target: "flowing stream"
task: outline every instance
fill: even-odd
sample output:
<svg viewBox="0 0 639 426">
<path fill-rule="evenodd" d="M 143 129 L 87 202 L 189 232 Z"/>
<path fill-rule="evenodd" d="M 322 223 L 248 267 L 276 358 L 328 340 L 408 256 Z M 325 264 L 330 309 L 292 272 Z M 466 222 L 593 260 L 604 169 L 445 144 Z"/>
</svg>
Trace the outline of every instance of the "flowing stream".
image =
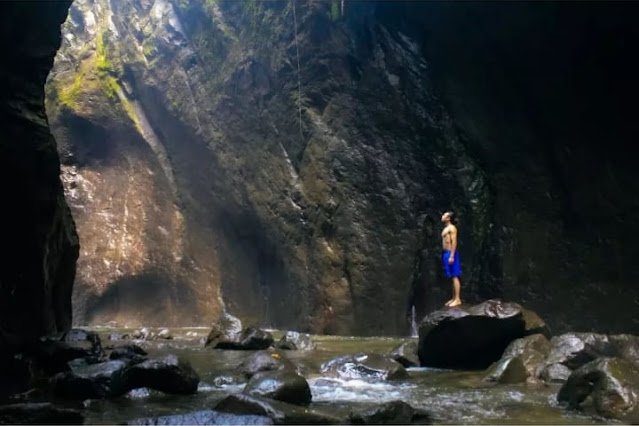
<svg viewBox="0 0 639 426">
<path fill-rule="evenodd" d="M 409 338 L 373 338 L 330 336 L 311 336 L 318 347 L 313 351 L 280 351 L 298 366 L 310 385 L 313 398 L 312 407 L 346 418 L 351 409 L 376 405 L 384 401 L 401 400 L 429 412 L 437 424 L 610 424 L 611 420 L 594 418 L 560 407 L 555 400 L 560 385 L 544 385 L 532 387 L 525 385 L 495 385 L 482 383 L 483 371 L 453 371 L 423 368 L 409 368 L 409 379 L 393 381 L 345 380 L 322 376 L 319 371 L 322 363 L 338 356 L 361 353 L 387 353 Z M 236 367 L 253 352 L 251 351 L 214 350 L 202 347 L 209 328 L 191 328 L 171 329 L 174 340 L 139 341 L 135 340 L 109 341 L 107 335 L 114 332 L 129 333 L 134 330 L 95 328 L 100 334 L 104 348 L 133 342 L 144 348 L 153 357 L 173 353 L 189 360 L 201 377 L 198 394 L 189 396 L 175 396 L 145 389 L 137 389 L 122 397 L 108 400 L 90 400 L 85 403 L 86 424 L 119 424 L 136 418 L 172 415 L 213 408 L 214 404 L 229 394 L 242 392 L 246 380 L 236 373 Z M 284 333 L 272 330 L 276 341 Z"/>
</svg>

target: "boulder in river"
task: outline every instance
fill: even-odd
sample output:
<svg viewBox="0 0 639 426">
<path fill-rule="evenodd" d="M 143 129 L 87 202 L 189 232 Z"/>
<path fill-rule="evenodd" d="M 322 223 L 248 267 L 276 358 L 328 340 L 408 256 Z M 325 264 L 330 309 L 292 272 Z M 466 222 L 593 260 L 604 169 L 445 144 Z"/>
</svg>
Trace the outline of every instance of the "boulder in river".
<svg viewBox="0 0 639 426">
<path fill-rule="evenodd" d="M 301 333 L 294 331 L 287 331 L 282 337 L 274 346 L 279 349 L 290 350 L 312 350 L 316 348 L 316 346 L 311 339 L 310 335 L 305 333 Z"/>
<path fill-rule="evenodd" d="M 248 414 L 244 415 L 224 413 L 212 410 L 202 410 L 183 414 L 146 418 L 141 418 L 128 421 L 126 425 L 213 425 L 217 424 L 228 425 L 272 425 L 273 421 L 268 417 Z"/>
<path fill-rule="evenodd" d="M 349 419 L 352 424 L 411 424 L 417 413 L 412 406 L 402 401 L 397 400 L 384 403 L 371 408 L 355 410 L 350 413 Z M 419 424 L 430 424 L 428 416 L 420 415 L 420 420 Z"/>
<path fill-rule="evenodd" d="M 51 382 L 54 396 L 70 399 L 78 399 L 82 400 L 86 399 L 112 397 L 123 395 L 130 389 L 127 384 L 124 374 L 127 366 L 125 362 L 118 360 L 114 360 L 96 364 L 84 366 L 71 371 L 59 373 L 51 378 Z"/>
<path fill-rule="evenodd" d="M 407 378 L 408 374 L 404 367 L 399 363 L 387 355 L 373 354 L 366 354 L 362 353 L 357 355 L 348 355 L 335 358 L 324 363 L 320 369 L 321 372 L 331 374 L 343 379 L 365 379 L 394 380 Z"/>
<path fill-rule="evenodd" d="M 267 371 L 278 371 L 286 369 L 295 371 L 295 365 L 279 352 L 262 350 L 256 352 L 243 361 L 239 366 L 238 369 L 246 378 L 250 378 L 257 373 Z"/>
<path fill-rule="evenodd" d="M 604 357 L 590 362 L 575 370 L 561 388 L 557 397 L 558 401 L 567 403 L 569 407 L 587 409 L 590 403 L 598 414 L 602 416 L 619 420 L 632 424 L 639 424 L 639 366 L 625 359 Z"/>
<path fill-rule="evenodd" d="M 217 411 L 235 414 L 250 414 L 263 416 L 267 416 L 273 420 L 275 424 L 345 424 L 343 420 L 322 411 L 280 401 L 244 394 L 232 394 L 220 401 L 214 408 Z"/>
<path fill-rule="evenodd" d="M 274 340 L 272 336 L 269 332 L 253 327 L 248 327 L 239 334 L 230 339 L 223 337 L 212 338 L 211 333 L 205 345 L 217 349 L 246 350 L 256 350 L 267 349 L 273 344 Z"/>
<path fill-rule="evenodd" d="M 277 400 L 298 405 L 306 405 L 310 403 L 312 398 L 310 387 L 306 379 L 293 371 L 285 371 L 267 371 L 256 374 L 251 378 L 244 388 L 243 393 Z"/>
<path fill-rule="evenodd" d="M 514 340 L 506 349 L 501 359 L 495 363 L 490 367 L 484 380 L 489 382 L 508 383 L 518 383 L 533 380 L 537 377 L 537 372 L 543 364 L 546 357 L 550 349 L 550 344 L 547 338 L 542 334 L 535 334 Z"/>
<path fill-rule="evenodd" d="M 160 359 L 151 359 L 127 368 L 126 373 L 126 383 L 130 389 L 145 387 L 171 394 L 191 394 L 196 393 L 200 379 L 198 374 L 191 366 L 189 362 L 181 359 L 175 355 L 168 355 Z"/>
<path fill-rule="evenodd" d="M 506 348 L 512 341 L 545 329 L 545 324 L 535 315 L 518 304 L 496 300 L 489 300 L 477 305 L 469 307 L 464 306 L 439 310 L 427 315 L 420 323 L 419 332 L 418 354 L 421 366 L 458 369 L 485 369 L 500 358 Z M 531 325 L 526 322 L 531 319 L 535 319 Z"/>
<path fill-rule="evenodd" d="M 600 357 L 618 357 L 639 364 L 639 337 L 627 334 L 615 335 L 608 335 L 593 333 L 566 333 L 561 335 L 553 337 L 550 342 L 551 348 L 546 360 L 546 364 L 562 364 L 573 370 L 578 368 Z"/>
<path fill-rule="evenodd" d="M 109 355 L 109 359 L 114 360 L 118 359 L 126 361 L 131 364 L 137 364 L 146 360 L 147 352 L 139 346 L 134 344 L 128 344 L 116 348 L 111 351 Z"/>
<path fill-rule="evenodd" d="M 416 340 L 412 340 L 403 343 L 398 347 L 390 352 L 389 355 L 390 357 L 401 364 L 406 368 L 411 367 L 419 366 L 418 349 L 418 344 Z"/>
</svg>

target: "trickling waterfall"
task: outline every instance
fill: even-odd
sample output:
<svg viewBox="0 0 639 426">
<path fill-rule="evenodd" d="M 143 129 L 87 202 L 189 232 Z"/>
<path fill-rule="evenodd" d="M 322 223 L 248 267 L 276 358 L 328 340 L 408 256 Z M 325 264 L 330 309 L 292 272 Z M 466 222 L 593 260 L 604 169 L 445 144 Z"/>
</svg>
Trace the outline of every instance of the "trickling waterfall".
<svg viewBox="0 0 639 426">
<path fill-rule="evenodd" d="M 418 328 L 416 320 L 416 312 L 415 305 L 411 305 L 411 337 L 418 337 Z"/>
</svg>

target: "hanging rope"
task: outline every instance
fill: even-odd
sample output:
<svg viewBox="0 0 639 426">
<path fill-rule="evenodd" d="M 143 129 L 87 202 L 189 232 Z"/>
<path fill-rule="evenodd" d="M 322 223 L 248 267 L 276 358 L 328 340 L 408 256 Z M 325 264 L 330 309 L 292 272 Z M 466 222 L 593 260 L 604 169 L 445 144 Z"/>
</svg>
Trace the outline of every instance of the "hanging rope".
<svg viewBox="0 0 639 426">
<path fill-rule="evenodd" d="M 300 136 L 303 137 L 302 124 L 302 109 L 301 90 L 300 67 L 299 51 L 298 40 L 297 25 L 296 14 L 296 10 L 295 6 L 296 0 L 292 0 L 293 7 L 294 25 L 295 40 L 297 57 L 297 69 L 298 91 L 298 102 L 299 124 Z"/>
</svg>

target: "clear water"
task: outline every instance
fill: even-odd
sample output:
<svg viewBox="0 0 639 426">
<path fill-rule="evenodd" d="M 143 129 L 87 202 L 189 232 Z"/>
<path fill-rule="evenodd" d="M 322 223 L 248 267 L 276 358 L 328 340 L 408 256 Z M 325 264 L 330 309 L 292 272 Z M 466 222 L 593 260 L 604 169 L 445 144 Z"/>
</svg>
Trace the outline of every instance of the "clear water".
<svg viewBox="0 0 639 426">
<path fill-rule="evenodd" d="M 361 353 L 387 353 L 406 339 L 323 336 L 312 336 L 318 348 L 311 352 L 281 351 L 298 366 L 310 385 L 313 397 L 312 407 L 346 418 L 351 409 L 373 406 L 385 401 L 401 400 L 429 412 L 437 424 L 611 424 L 611 420 L 592 417 L 560 407 L 555 401 L 559 386 L 491 385 L 482 382 L 483 373 L 474 371 L 453 371 L 423 368 L 410 368 L 408 379 L 397 381 L 342 380 L 323 376 L 319 373 L 320 364 L 337 356 Z M 236 373 L 236 367 L 253 352 L 204 349 L 202 340 L 209 332 L 204 328 L 170 329 L 175 340 L 133 341 L 148 350 L 151 357 L 172 353 L 188 359 L 201 376 L 198 394 L 190 396 L 167 395 L 141 388 L 117 399 L 85 401 L 86 424 L 117 424 L 136 418 L 179 414 L 211 408 L 227 395 L 241 392 L 246 381 Z M 104 346 L 125 344 L 131 341 L 107 341 L 106 334 L 113 332 L 131 332 L 132 330 L 98 328 Z M 186 336 L 186 332 L 196 332 L 197 336 Z M 274 336 L 278 339 L 283 333 L 275 331 Z"/>
</svg>

